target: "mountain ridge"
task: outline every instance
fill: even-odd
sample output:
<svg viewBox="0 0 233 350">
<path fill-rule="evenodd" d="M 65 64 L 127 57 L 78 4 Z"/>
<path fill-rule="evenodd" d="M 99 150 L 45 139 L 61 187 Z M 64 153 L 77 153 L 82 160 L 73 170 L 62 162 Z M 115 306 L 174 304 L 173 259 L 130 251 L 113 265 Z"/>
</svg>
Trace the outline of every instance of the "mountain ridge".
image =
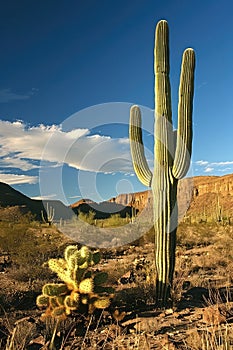
<svg viewBox="0 0 233 350">
<path fill-rule="evenodd" d="M 72 210 L 64 205 L 61 201 L 57 200 L 42 200 L 32 199 L 19 191 L 15 189 L 6 183 L 0 182 L 0 207 L 5 208 L 7 207 L 18 206 L 22 213 L 29 212 L 29 211 L 34 215 L 37 220 L 41 220 L 41 211 L 46 212 L 45 207 L 47 205 L 52 206 L 55 210 L 54 220 L 60 220 L 60 218 L 65 216 L 65 219 L 71 219 L 74 214 Z"/>
<path fill-rule="evenodd" d="M 153 200 L 151 190 L 147 190 L 133 193 L 120 194 L 100 203 L 96 203 L 90 199 L 82 199 L 74 203 L 67 207 L 60 201 L 50 200 L 45 201 L 33 199 L 12 188 L 10 185 L 0 182 L 0 206 L 4 207 L 9 206 L 25 206 L 34 214 L 36 214 L 37 218 L 41 219 L 41 210 L 45 210 L 43 205 L 47 203 L 55 209 L 55 219 L 58 220 L 65 215 L 65 219 L 69 219 L 80 211 L 86 213 L 91 210 L 96 212 L 96 218 L 105 218 L 114 213 L 120 213 L 121 216 L 125 216 L 127 212 L 130 216 L 132 207 L 136 209 L 137 212 L 141 212 L 146 206 L 152 206 Z M 209 215 L 221 210 L 221 213 L 233 218 L 233 173 L 221 176 L 198 176 L 189 178 L 185 178 L 179 181 L 178 190 L 179 216 L 204 215 Z"/>
</svg>

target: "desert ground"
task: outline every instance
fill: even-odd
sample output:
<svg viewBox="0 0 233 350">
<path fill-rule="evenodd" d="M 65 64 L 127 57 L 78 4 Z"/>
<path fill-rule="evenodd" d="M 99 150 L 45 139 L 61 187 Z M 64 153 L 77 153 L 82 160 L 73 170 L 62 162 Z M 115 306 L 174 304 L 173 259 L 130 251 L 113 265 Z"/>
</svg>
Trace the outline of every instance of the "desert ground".
<svg viewBox="0 0 233 350">
<path fill-rule="evenodd" d="M 100 249 L 101 259 L 97 268 L 108 273 L 108 285 L 114 287 L 115 291 L 111 304 L 106 310 L 96 310 L 90 314 L 84 314 L 74 311 L 65 319 L 59 322 L 51 318 L 41 320 L 42 310 L 36 306 L 36 299 L 45 283 L 59 281 L 56 275 L 49 270 L 46 262 L 50 258 L 62 257 L 64 249 L 67 245 L 78 244 L 58 231 L 56 227 L 34 221 L 27 215 L 23 215 L 17 220 L 2 220 L 0 229 L 0 349 L 12 350 L 61 349 L 67 350 L 84 349 L 186 349 L 194 350 L 221 349 L 233 349 L 233 343 L 233 226 L 225 221 L 208 223 L 202 220 L 194 223 L 181 222 L 178 228 L 177 236 L 176 265 L 173 289 L 173 305 L 167 309 L 155 309 L 154 302 L 155 264 L 154 259 L 154 235 L 153 230 L 134 242 L 117 248 Z"/>
</svg>

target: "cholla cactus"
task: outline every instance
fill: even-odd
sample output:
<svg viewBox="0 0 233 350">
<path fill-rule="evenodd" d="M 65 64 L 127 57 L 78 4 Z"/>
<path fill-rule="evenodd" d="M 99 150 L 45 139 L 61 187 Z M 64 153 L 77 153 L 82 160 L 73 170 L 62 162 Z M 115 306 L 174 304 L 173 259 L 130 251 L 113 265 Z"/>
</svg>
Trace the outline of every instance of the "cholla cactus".
<svg viewBox="0 0 233 350">
<path fill-rule="evenodd" d="M 92 271 L 91 267 L 97 264 L 100 260 L 100 253 L 96 252 L 92 253 L 88 248 L 84 246 L 79 250 L 74 244 L 66 247 L 64 254 L 64 258 L 54 259 L 49 259 L 48 264 L 49 268 L 58 275 L 58 277 L 65 283 L 49 283 L 44 285 L 42 289 L 42 294 L 38 296 L 36 302 L 38 307 L 46 307 L 46 311 L 41 317 L 45 318 L 49 316 L 60 319 L 65 319 L 71 312 L 76 310 L 80 311 L 84 310 L 90 313 L 94 311 L 95 308 L 104 309 L 109 306 L 114 292 L 113 288 L 104 286 L 102 285 L 106 283 L 108 277 L 107 273 Z"/>
</svg>

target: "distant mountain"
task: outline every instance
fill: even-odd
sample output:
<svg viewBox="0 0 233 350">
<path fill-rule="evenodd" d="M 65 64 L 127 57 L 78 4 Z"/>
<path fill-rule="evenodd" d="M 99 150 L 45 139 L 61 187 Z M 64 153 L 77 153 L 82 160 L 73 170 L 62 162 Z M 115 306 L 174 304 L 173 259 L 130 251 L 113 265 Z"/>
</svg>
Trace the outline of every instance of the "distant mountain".
<svg viewBox="0 0 233 350">
<path fill-rule="evenodd" d="M 102 202 L 101 203 L 97 203 L 89 199 L 82 199 L 70 206 L 77 215 L 79 211 L 80 212 L 87 213 L 91 211 L 95 212 L 95 218 L 98 219 L 103 219 L 108 218 L 112 215 L 114 214 L 118 214 L 122 217 L 126 217 L 126 215 L 127 215 L 131 216 L 132 212 L 132 208 L 130 204 L 129 205 L 127 204 L 117 203 L 111 200 Z"/>
<path fill-rule="evenodd" d="M 61 201 L 55 200 L 35 200 L 30 198 L 26 196 L 20 192 L 12 188 L 10 185 L 0 182 L 0 207 L 10 207 L 17 206 L 22 213 L 30 212 L 35 215 L 37 220 L 42 220 L 41 211 L 43 210 L 45 217 L 46 215 L 47 204 L 54 209 L 54 221 L 58 221 L 62 218 L 64 220 L 70 220 L 73 216 L 78 214 L 78 212 L 87 213 L 94 210 L 96 219 L 104 219 L 109 217 L 113 214 L 119 213 L 121 217 L 125 217 L 126 214 L 131 215 L 131 207 L 107 201 L 99 204 L 87 199 L 88 200 L 83 199 L 75 203 L 68 207 L 64 205 Z"/>
<path fill-rule="evenodd" d="M 123 218 L 127 214 L 131 216 L 132 212 L 132 206 L 137 212 L 141 212 L 146 208 L 151 209 L 153 204 L 152 194 L 151 190 L 134 193 L 122 194 L 101 203 L 96 203 L 89 199 L 82 199 L 66 207 L 61 201 L 49 200 L 44 201 L 40 200 L 34 200 L 24 195 L 7 184 L 0 182 L 0 207 L 17 206 L 21 207 L 23 212 L 30 211 L 35 214 L 37 219 L 41 221 L 41 210 L 45 211 L 44 204 L 46 207 L 47 204 L 55 209 L 55 218 L 56 222 L 62 218 L 66 220 L 71 218 L 80 211 L 87 214 L 90 210 L 95 212 L 95 219 L 106 218 L 114 214 L 119 213 Z M 217 215 L 217 211 L 221 210 L 221 215 L 233 218 L 233 174 L 222 176 L 199 176 L 191 178 L 186 178 L 179 181 L 178 192 L 179 216 L 183 217 L 185 213 L 187 217 L 192 217 L 205 215 L 210 216 Z"/>
<path fill-rule="evenodd" d="M 9 206 L 14 206 L 18 205 L 19 206 L 28 205 L 32 201 L 31 199 L 20 192 L 14 189 L 9 185 L 5 183 L 1 182 L 0 183 L 0 206 L 4 207 Z"/>
<path fill-rule="evenodd" d="M 0 182 L 0 207 L 4 208 L 10 206 L 10 207 L 15 206 L 19 207 L 23 213 L 30 211 L 33 215 L 35 215 L 37 220 L 41 220 L 41 211 L 43 210 L 45 214 L 47 204 L 48 202 L 48 206 L 54 208 L 54 220 L 60 220 L 60 218 L 66 219 L 71 219 L 74 214 L 71 208 L 66 207 L 61 201 L 55 200 L 34 200 L 26 196 L 20 192 L 14 189 L 7 184 Z"/>
</svg>

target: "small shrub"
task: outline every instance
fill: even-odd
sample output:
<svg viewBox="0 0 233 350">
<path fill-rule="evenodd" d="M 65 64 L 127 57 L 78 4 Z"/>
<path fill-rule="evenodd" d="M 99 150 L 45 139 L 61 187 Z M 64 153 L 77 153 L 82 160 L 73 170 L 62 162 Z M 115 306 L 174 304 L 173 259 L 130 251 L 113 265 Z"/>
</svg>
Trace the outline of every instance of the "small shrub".
<svg viewBox="0 0 233 350">
<path fill-rule="evenodd" d="M 91 225 L 93 225 L 95 221 L 94 218 L 95 220 L 95 212 L 91 211 L 87 212 L 89 213 L 84 213 L 80 211 L 78 215 L 78 220 L 82 221 Z"/>
<path fill-rule="evenodd" d="M 116 227 L 126 225 L 128 222 L 128 218 L 123 218 L 119 215 L 121 214 L 114 214 L 110 216 L 110 218 L 104 220 L 104 222 L 103 226 L 106 227 Z"/>
</svg>

